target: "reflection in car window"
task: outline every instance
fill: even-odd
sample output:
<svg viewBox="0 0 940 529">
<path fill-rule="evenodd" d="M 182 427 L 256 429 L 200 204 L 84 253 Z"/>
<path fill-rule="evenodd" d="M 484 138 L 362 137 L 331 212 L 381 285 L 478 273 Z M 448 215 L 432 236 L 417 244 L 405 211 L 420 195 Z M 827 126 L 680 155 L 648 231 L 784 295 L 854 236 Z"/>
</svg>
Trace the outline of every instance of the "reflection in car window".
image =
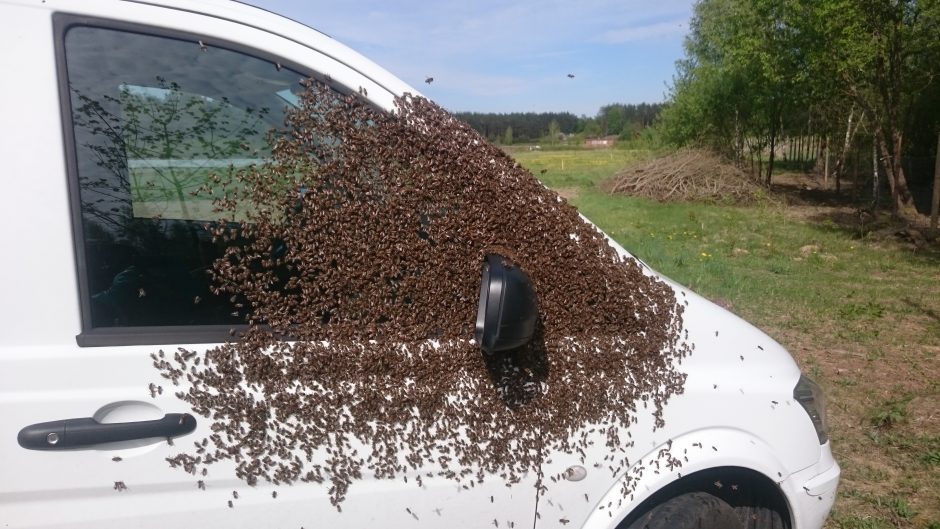
<svg viewBox="0 0 940 529">
<path fill-rule="evenodd" d="M 198 40 L 189 41 L 81 25 L 70 29 L 64 37 L 74 133 L 84 255 L 84 269 L 92 327 L 228 324 L 244 321 L 232 307 L 232 300 L 215 296 L 210 291 L 208 270 L 223 250 L 206 229 L 206 224 L 219 220 L 210 194 L 196 192 L 209 178 L 258 163 L 270 154 L 269 131 L 283 126 L 286 108 L 294 104 L 303 76 L 274 62 L 229 50 L 206 46 Z"/>
</svg>

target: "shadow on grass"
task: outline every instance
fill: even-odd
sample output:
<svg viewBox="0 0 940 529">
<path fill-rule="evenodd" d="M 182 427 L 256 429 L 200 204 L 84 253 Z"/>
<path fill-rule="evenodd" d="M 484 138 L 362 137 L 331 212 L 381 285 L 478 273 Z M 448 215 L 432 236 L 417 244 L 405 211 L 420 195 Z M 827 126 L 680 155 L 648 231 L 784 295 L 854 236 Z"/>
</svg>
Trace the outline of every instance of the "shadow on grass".
<svg viewBox="0 0 940 529">
<path fill-rule="evenodd" d="M 785 197 L 788 204 L 828 207 L 859 207 L 860 201 L 853 197 L 851 190 L 842 189 L 839 193 L 834 189 L 827 189 L 799 182 L 786 182 L 771 184 L 771 191 L 776 195 Z"/>
<path fill-rule="evenodd" d="M 900 301 L 912 308 L 918 311 L 936 322 L 940 323 L 940 316 L 937 312 L 932 309 L 905 296 L 900 298 Z"/>
<path fill-rule="evenodd" d="M 825 186 L 818 175 L 807 173 L 790 173 L 781 175 L 771 187 L 773 193 L 789 205 L 810 208 L 819 208 L 803 218 L 819 229 L 844 235 L 852 238 L 888 244 L 897 247 L 906 257 L 913 257 L 917 260 L 935 262 L 940 261 L 940 230 L 932 230 L 922 227 L 912 227 L 922 222 L 904 218 L 892 218 L 890 211 L 890 193 L 886 190 L 881 194 L 878 206 L 871 209 L 870 192 L 864 184 L 857 190 L 853 190 L 853 182 L 844 182 L 840 191 Z M 922 193 L 921 189 L 915 196 L 918 209 L 923 214 Z"/>
</svg>

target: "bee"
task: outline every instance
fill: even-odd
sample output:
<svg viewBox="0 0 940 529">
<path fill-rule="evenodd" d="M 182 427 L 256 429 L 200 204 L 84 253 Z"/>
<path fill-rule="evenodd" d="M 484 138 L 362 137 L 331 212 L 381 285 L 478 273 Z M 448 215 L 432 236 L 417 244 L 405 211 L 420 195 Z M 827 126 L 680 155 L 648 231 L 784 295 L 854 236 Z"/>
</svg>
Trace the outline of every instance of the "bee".
<svg viewBox="0 0 940 529">
<path fill-rule="evenodd" d="M 199 40 L 198 42 L 199 48 L 200 46 L 201 51 L 208 51 L 208 47 L 203 41 Z"/>
<path fill-rule="evenodd" d="M 275 490 L 276 491 L 272 491 L 272 498 L 275 499 L 277 498 L 277 491 Z"/>
<path fill-rule="evenodd" d="M 566 518 L 562 518 L 558 521 L 563 525 L 567 525 L 571 521 Z"/>
<path fill-rule="evenodd" d="M 719 489 L 720 489 L 724 486 L 723 485 L 720 480 L 718 480 L 714 482 L 714 486 Z"/>
<path fill-rule="evenodd" d="M 424 82 L 430 85 L 434 80 L 434 78 L 432 77 L 427 77 Z"/>
<path fill-rule="evenodd" d="M 234 499 L 238 499 L 239 497 L 238 492 L 234 490 L 233 489 L 232 494 Z"/>
<path fill-rule="evenodd" d="M 280 63 L 276 62 L 275 65 L 277 71 L 281 71 L 282 69 L 282 65 Z"/>
<path fill-rule="evenodd" d="M 113 489 L 119 492 L 126 490 L 127 490 L 127 488 L 123 481 L 116 481 L 115 480 Z"/>
<path fill-rule="evenodd" d="M 112 456 L 112 461 L 117 462 L 119 462 L 123 460 L 122 458 L 118 456 L 114 456 L 113 458 Z"/>
<path fill-rule="evenodd" d="M 145 289 L 141 288 L 139 288 L 138 291 L 138 297 L 141 298 L 145 297 L 146 295 Z"/>
<path fill-rule="evenodd" d="M 571 73 L 568 73 L 567 76 L 570 80 L 571 79 L 575 78 L 575 75 Z"/>
<path fill-rule="evenodd" d="M 233 508 L 234 506 L 234 505 L 232 500 L 228 500 L 227 503 L 229 508 Z"/>
<path fill-rule="evenodd" d="M 197 487 L 201 490 L 205 490 L 205 484 L 203 480 L 198 480 L 197 485 Z"/>
</svg>

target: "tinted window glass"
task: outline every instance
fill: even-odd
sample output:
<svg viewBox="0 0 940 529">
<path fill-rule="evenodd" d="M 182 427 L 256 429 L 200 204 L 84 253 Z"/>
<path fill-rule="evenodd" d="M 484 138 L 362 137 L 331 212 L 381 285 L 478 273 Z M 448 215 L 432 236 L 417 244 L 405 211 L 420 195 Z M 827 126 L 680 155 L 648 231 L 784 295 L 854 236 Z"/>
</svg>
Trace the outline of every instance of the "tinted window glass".
<svg viewBox="0 0 940 529">
<path fill-rule="evenodd" d="M 65 45 L 78 174 L 85 282 L 92 327 L 229 324 L 242 322 L 228 300 L 211 294 L 207 271 L 223 251 L 205 227 L 218 219 L 212 209 L 212 197 L 196 191 L 211 177 L 256 163 L 269 154 L 268 131 L 282 126 L 286 108 L 296 103 L 302 76 L 274 62 L 190 41 L 91 27 L 75 27 L 66 32 Z"/>
</svg>

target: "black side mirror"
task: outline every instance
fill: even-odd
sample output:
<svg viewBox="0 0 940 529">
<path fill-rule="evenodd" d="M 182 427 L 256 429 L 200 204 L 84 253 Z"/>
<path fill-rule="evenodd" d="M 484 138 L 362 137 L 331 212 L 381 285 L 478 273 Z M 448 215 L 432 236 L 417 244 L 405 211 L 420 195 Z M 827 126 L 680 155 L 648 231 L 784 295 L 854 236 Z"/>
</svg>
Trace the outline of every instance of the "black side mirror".
<svg viewBox="0 0 940 529">
<path fill-rule="evenodd" d="M 484 351 L 490 353 L 512 349 L 522 346 L 530 341 L 534 332 L 538 314 L 536 297 L 530 279 L 520 268 L 508 266 L 501 256 L 489 254 L 483 267 L 479 302 L 474 337 Z"/>
</svg>

